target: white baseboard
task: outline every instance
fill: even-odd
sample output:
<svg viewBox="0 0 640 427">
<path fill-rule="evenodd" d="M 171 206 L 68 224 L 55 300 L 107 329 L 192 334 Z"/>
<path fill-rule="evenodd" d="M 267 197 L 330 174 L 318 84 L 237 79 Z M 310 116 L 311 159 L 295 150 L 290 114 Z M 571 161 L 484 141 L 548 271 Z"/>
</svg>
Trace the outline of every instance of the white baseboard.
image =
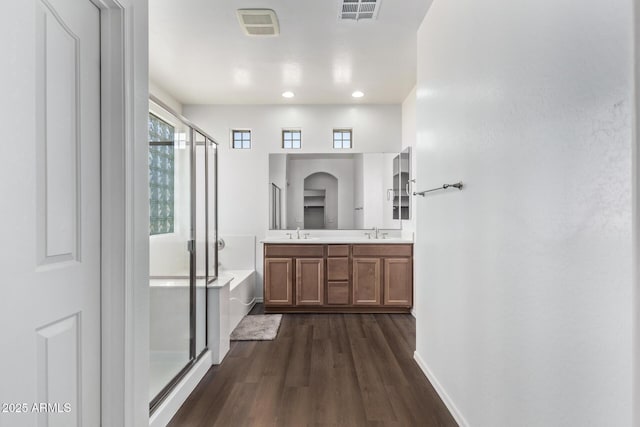
<svg viewBox="0 0 640 427">
<path fill-rule="evenodd" d="M 411 314 L 415 319 L 416 317 L 416 313 L 414 309 L 411 310 Z"/>
<path fill-rule="evenodd" d="M 414 359 L 420 368 L 434 388 L 460 427 L 469 427 L 468 423 L 445 390 L 419 354 L 415 350 L 414 355 Z"/>
<path fill-rule="evenodd" d="M 263 297 L 256 297 L 255 302 L 256 303 L 263 303 L 264 301 Z"/>
<path fill-rule="evenodd" d="M 211 351 L 207 351 L 202 357 L 176 386 L 150 417 L 149 427 L 165 427 L 177 412 L 188 397 L 193 391 L 212 365 Z"/>
</svg>

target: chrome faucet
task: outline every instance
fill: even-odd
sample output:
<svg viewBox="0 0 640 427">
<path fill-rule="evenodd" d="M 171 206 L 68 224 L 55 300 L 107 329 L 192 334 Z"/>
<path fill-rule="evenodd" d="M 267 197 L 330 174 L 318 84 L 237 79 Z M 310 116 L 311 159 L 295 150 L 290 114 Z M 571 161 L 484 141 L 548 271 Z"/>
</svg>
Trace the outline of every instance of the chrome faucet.
<svg viewBox="0 0 640 427">
<path fill-rule="evenodd" d="M 300 227 L 297 227 L 296 231 L 297 235 L 297 239 L 301 239 L 300 234 Z"/>
<path fill-rule="evenodd" d="M 364 233 L 370 240 L 372 237 L 379 240 L 380 230 L 378 227 L 373 227 L 372 229 L 372 233 Z M 386 235 L 388 233 L 383 233 L 383 235 Z"/>
</svg>

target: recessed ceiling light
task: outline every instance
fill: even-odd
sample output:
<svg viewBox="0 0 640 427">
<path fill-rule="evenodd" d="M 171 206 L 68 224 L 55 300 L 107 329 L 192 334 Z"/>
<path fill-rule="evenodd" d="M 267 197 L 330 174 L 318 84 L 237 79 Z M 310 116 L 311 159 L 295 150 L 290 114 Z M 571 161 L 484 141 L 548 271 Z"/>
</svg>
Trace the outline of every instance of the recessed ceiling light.
<svg viewBox="0 0 640 427">
<path fill-rule="evenodd" d="M 364 93 L 360 91 L 355 91 L 352 93 L 352 97 L 356 98 L 360 98 L 364 96 Z"/>
<path fill-rule="evenodd" d="M 286 98 L 291 98 L 295 96 L 293 92 L 289 91 L 287 91 L 282 93 L 282 96 Z"/>
</svg>

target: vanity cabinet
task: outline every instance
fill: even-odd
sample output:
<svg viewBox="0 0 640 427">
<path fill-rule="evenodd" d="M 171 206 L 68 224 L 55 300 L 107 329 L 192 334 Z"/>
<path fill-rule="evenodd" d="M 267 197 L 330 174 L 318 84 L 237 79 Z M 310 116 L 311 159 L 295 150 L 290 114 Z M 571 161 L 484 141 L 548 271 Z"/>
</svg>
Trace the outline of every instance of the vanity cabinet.
<svg viewBox="0 0 640 427">
<path fill-rule="evenodd" d="M 324 245 L 286 245 L 265 245 L 264 272 L 264 300 L 265 306 L 305 306 L 322 305 L 324 301 Z"/>
<path fill-rule="evenodd" d="M 264 293 L 265 311 L 269 313 L 286 312 L 381 312 L 396 313 L 409 312 L 412 306 L 413 284 L 413 246 L 409 244 L 330 244 L 326 245 L 304 244 L 267 244 L 264 251 Z"/>
<path fill-rule="evenodd" d="M 412 307 L 413 286 L 412 245 L 354 245 L 353 249 L 354 259 L 354 305 L 376 305 L 381 304 L 388 307 Z"/>
</svg>

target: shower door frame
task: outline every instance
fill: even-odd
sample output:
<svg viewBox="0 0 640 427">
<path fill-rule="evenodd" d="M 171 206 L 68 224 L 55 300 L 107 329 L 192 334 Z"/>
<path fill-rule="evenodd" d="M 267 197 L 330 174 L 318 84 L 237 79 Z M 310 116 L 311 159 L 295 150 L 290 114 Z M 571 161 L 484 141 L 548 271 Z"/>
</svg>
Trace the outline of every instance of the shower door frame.
<svg viewBox="0 0 640 427">
<path fill-rule="evenodd" d="M 215 204 L 215 218 L 214 225 L 216 240 L 218 235 L 218 143 L 214 138 L 156 97 L 150 93 L 149 100 L 173 116 L 189 128 L 190 144 L 190 211 L 191 230 L 188 243 L 189 257 L 189 302 L 190 306 L 189 319 L 190 328 L 189 353 L 189 361 L 154 397 L 149 403 L 149 414 L 152 415 L 155 411 L 187 374 L 208 351 L 208 309 L 207 286 L 210 282 L 209 269 L 209 209 L 210 205 L 209 180 L 210 167 L 209 162 L 209 141 L 215 144 L 216 150 L 213 158 L 215 179 L 214 193 L 213 200 Z M 195 133 L 200 133 L 205 139 L 204 145 L 205 167 L 204 175 L 205 193 L 205 288 L 204 296 L 205 300 L 205 344 L 203 350 L 196 355 L 197 312 L 196 307 L 197 298 L 196 279 L 196 240 L 197 229 L 196 224 L 197 207 L 196 146 Z M 215 257 L 214 274 L 211 281 L 217 280 L 218 274 L 218 246 L 216 241 L 214 245 Z"/>
</svg>

